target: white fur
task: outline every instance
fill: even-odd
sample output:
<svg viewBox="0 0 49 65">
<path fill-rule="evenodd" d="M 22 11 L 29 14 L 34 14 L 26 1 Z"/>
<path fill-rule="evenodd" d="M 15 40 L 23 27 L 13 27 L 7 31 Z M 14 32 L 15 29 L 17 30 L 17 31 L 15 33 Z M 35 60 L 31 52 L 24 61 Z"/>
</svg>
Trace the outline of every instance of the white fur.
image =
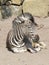
<svg viewBox="0 0 49 65">
<path fill-rule="evenodd" d="M 37 44 L 35 45 L 35 49 L 37 52 L 41 50 L 40 46 L 41 45 Z"/>
<path fill-rule="evenodd" d="M 46 48 L 46 44 L 43 42 L 38 42 L 40 43 L 36 43 L 35 46 L 34 50 L 38 52 L 42 49 Z M 29 49 L 32 54 L 34 52 L 30 47 Z"/>
<path fill-rule="evenodd" d="M 14 47 L 13 49 L 12 47 L 12 50 L 14 53 L 19 52 L 23 52 L 28 51 L 26 49 L 22 49 Z"/>
</svg>

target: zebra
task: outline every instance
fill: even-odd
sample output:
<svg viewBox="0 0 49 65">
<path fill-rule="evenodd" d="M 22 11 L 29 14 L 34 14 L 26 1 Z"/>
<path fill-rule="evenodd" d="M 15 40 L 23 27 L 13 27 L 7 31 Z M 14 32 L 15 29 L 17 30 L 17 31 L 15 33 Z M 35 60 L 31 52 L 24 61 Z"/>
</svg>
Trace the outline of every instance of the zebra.
<svg viewBox="0 0 49 65">
<path fill-rule="evenodd" d="M 36 27 L 38 26 L 37 22 L 36 24 L 33 17 L 30 13 L 25 13 L 23 14 L 22 14 L 18 16 L 13 20 L 12 24 L 12 28 L 9 33 L 8 33 L 6 46 L 8 49 L 9 50 L 15 53 L 16 52 L 21 52 L 30 51 L 31 53 L 35 52 L 40 51 L 43 43 L 41 44 L 42 43 L 38 44 L 39 42 L 40 37 L 39 36 L 36 32 L 35 34 Z"/>
<path fill-rule="evenodd" d="M 36 29 L 38 26 L 38 24 L 34 21 L 34 17 L 32 16 L 33 15 L 27 12 L 25 13 L 23 12 L 23 8 L 21 9 L 22 13 L 20 15 L 16 16 L 16 17 L 12 22 L 12 28 L 9 32 L 7 36 L 6 46 L 8 50 L 14 52 L 14 53 L 19 52 L 23 52 L 27 51 L 31 52 L 31 53 L 40 51 L 42 49 L 40 48 L 45 48 L 46 45 L 42 42 L 40 42 L 40 38 L 36 31 Z M 13 4 L 11 5 L 22 6 L 24 1 L 25 0 L 21 0 L 21 3 L 19 4 Z"/>
</svg>

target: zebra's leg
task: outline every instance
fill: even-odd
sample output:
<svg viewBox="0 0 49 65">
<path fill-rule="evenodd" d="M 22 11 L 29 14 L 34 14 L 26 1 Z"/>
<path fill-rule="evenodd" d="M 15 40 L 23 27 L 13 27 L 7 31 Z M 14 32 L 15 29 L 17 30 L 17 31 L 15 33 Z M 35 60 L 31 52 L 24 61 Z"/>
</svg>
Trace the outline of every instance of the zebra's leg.
<svg viewBox="0 0 49 65">
<path fill-rule="evenodd" d="M 31 53 L 35 53 L 36 51 L 32 45 L 32 43 L 30 39 L 29 40 L 27 36 L 25 36 L 24 41 L 26 45 L 25 45 L 27 49 L 27 51 L 29 51 Z"/>
<path fill-rule="evenodd" d="M 37 50 L 38 51 L 43 48 L 46 48 L 46 44 L 44 42 L 40 42 L 39 39 L 40 39 L 39 35 L 35 35 L 34 40 L 33 38 L 34 43 L 33 41 L 35 47 Z"/>
<path fill-rule="evenodd" d="M 39 42 L 40 48 L 42 49 L 46 48 L 46 44 L 43 42 Z"/>
<path fill-rule="evenodd" d="M 39 36 L 38 35 L 33 36 L 33 39 L 29 38 L 29 40 L 28 40 L 28 45 L 27 45 L 28 49 L 31 53 L 37 52 L 41 50 L 41 48 L 40 45 L 38 43 L 39 43 Z M 28 46 L 29 46 L 29 47 Z"/>
<path fill-rule="evenodd" d="M 34 46 L 30 47 L 29 46 L 27 50 L 31 52 L 31 53 L 35 53 L 41 50 L 41 48 L 39 44 L 38 43 L 34 43 L 33 42 Z"/>
<path fill-rule="evenodd" d="M 12 48 L 11 48 L 14 53 L 18 52 L 19 53 L 28 51 L 25 49 L 25 47 L 18 48 L 14 47 Z"/>
<path fill-rule="evenodd" d="M 39 43 L 35 43 L 34 47 L 36 48 L 34 48 L 37 52 L 40 51 L 42 49 L 46 49 L 46 44 L 43 42 L 37 42 Z"/>
<path fill-rule="evenodd" d="M 40 45 L 37 43 L 35 43 L 35 47 L 34 48 L 36 51 L 37 52 L 41 50 Z"/>
</svg>

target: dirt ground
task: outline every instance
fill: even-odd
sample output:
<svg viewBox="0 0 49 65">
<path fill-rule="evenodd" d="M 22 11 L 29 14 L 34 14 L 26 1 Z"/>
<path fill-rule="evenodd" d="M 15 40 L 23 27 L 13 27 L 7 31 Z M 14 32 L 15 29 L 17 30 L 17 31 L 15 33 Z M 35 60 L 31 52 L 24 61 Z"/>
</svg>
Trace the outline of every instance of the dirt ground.
<svg viewBox="0 0 49 65">
<path fill-rule="evenodd" d="M 9 31 L 12 27 L 12 22 L 14 18 L 15 17 L 11 17 L 11 18 L 4 20 L 0 21 L 0 65 L 49 65 L 49 17 L 47 18 L 41 18 L 33 17 L 35 18 L 35 22 L 37 22 L 39 24 L 43 24 L 44 26 L 42 29 L 38 30 L 38 33 L 40 37 L 40 40 L 44 42 L 47 46 L 47 49 L 43 49 L 37 53 L 34 53 L 32 54 L 28 52 L 20 53 L 15 53 L 15 54 L 11 52 L 8 51 L 6 47 L 6 38 Z"/>
</svg>

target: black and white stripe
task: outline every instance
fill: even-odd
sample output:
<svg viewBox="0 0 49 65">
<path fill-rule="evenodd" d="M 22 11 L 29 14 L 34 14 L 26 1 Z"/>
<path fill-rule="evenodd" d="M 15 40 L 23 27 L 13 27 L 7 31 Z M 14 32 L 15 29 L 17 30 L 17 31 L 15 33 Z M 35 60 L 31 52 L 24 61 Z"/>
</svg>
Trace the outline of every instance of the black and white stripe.
<svg viewBox="0 0 49 65">
<path fill-rule="evenodd" d="M 32 15 L 29 14 L 29 13 L 24 13 L 23 15 L 18 16 L 17 18 L 14 19 L 14 21 L 12 22 L 12 31 L 9 34 L 7 39 L 8 39 L 7 47 L 9 49 L 10 48 L 12 50 L 13 48 L 16 48 L 17 49 L 17 48 L 21 48 L 24 47 L 26 45 L 26 41 L 29 42 L 27 40 L 26 41 L 24 41 L 25 35 L 28 39 L 30 36 L 34 36 L 33 32 L 34 33 L 33 29 L 34 29 L 34 26 L 36 26 L 35 22 L 34 22 L 34 18 L 32 17 Z M 33 37 L 30 40 L 32 39 Z M 30 34 L 28 35 L 28 34 Z M 29 36 L 29 35 L 31 35 Z M 18 51 L 19 51 L 19 50 Z"/>
</svg>

